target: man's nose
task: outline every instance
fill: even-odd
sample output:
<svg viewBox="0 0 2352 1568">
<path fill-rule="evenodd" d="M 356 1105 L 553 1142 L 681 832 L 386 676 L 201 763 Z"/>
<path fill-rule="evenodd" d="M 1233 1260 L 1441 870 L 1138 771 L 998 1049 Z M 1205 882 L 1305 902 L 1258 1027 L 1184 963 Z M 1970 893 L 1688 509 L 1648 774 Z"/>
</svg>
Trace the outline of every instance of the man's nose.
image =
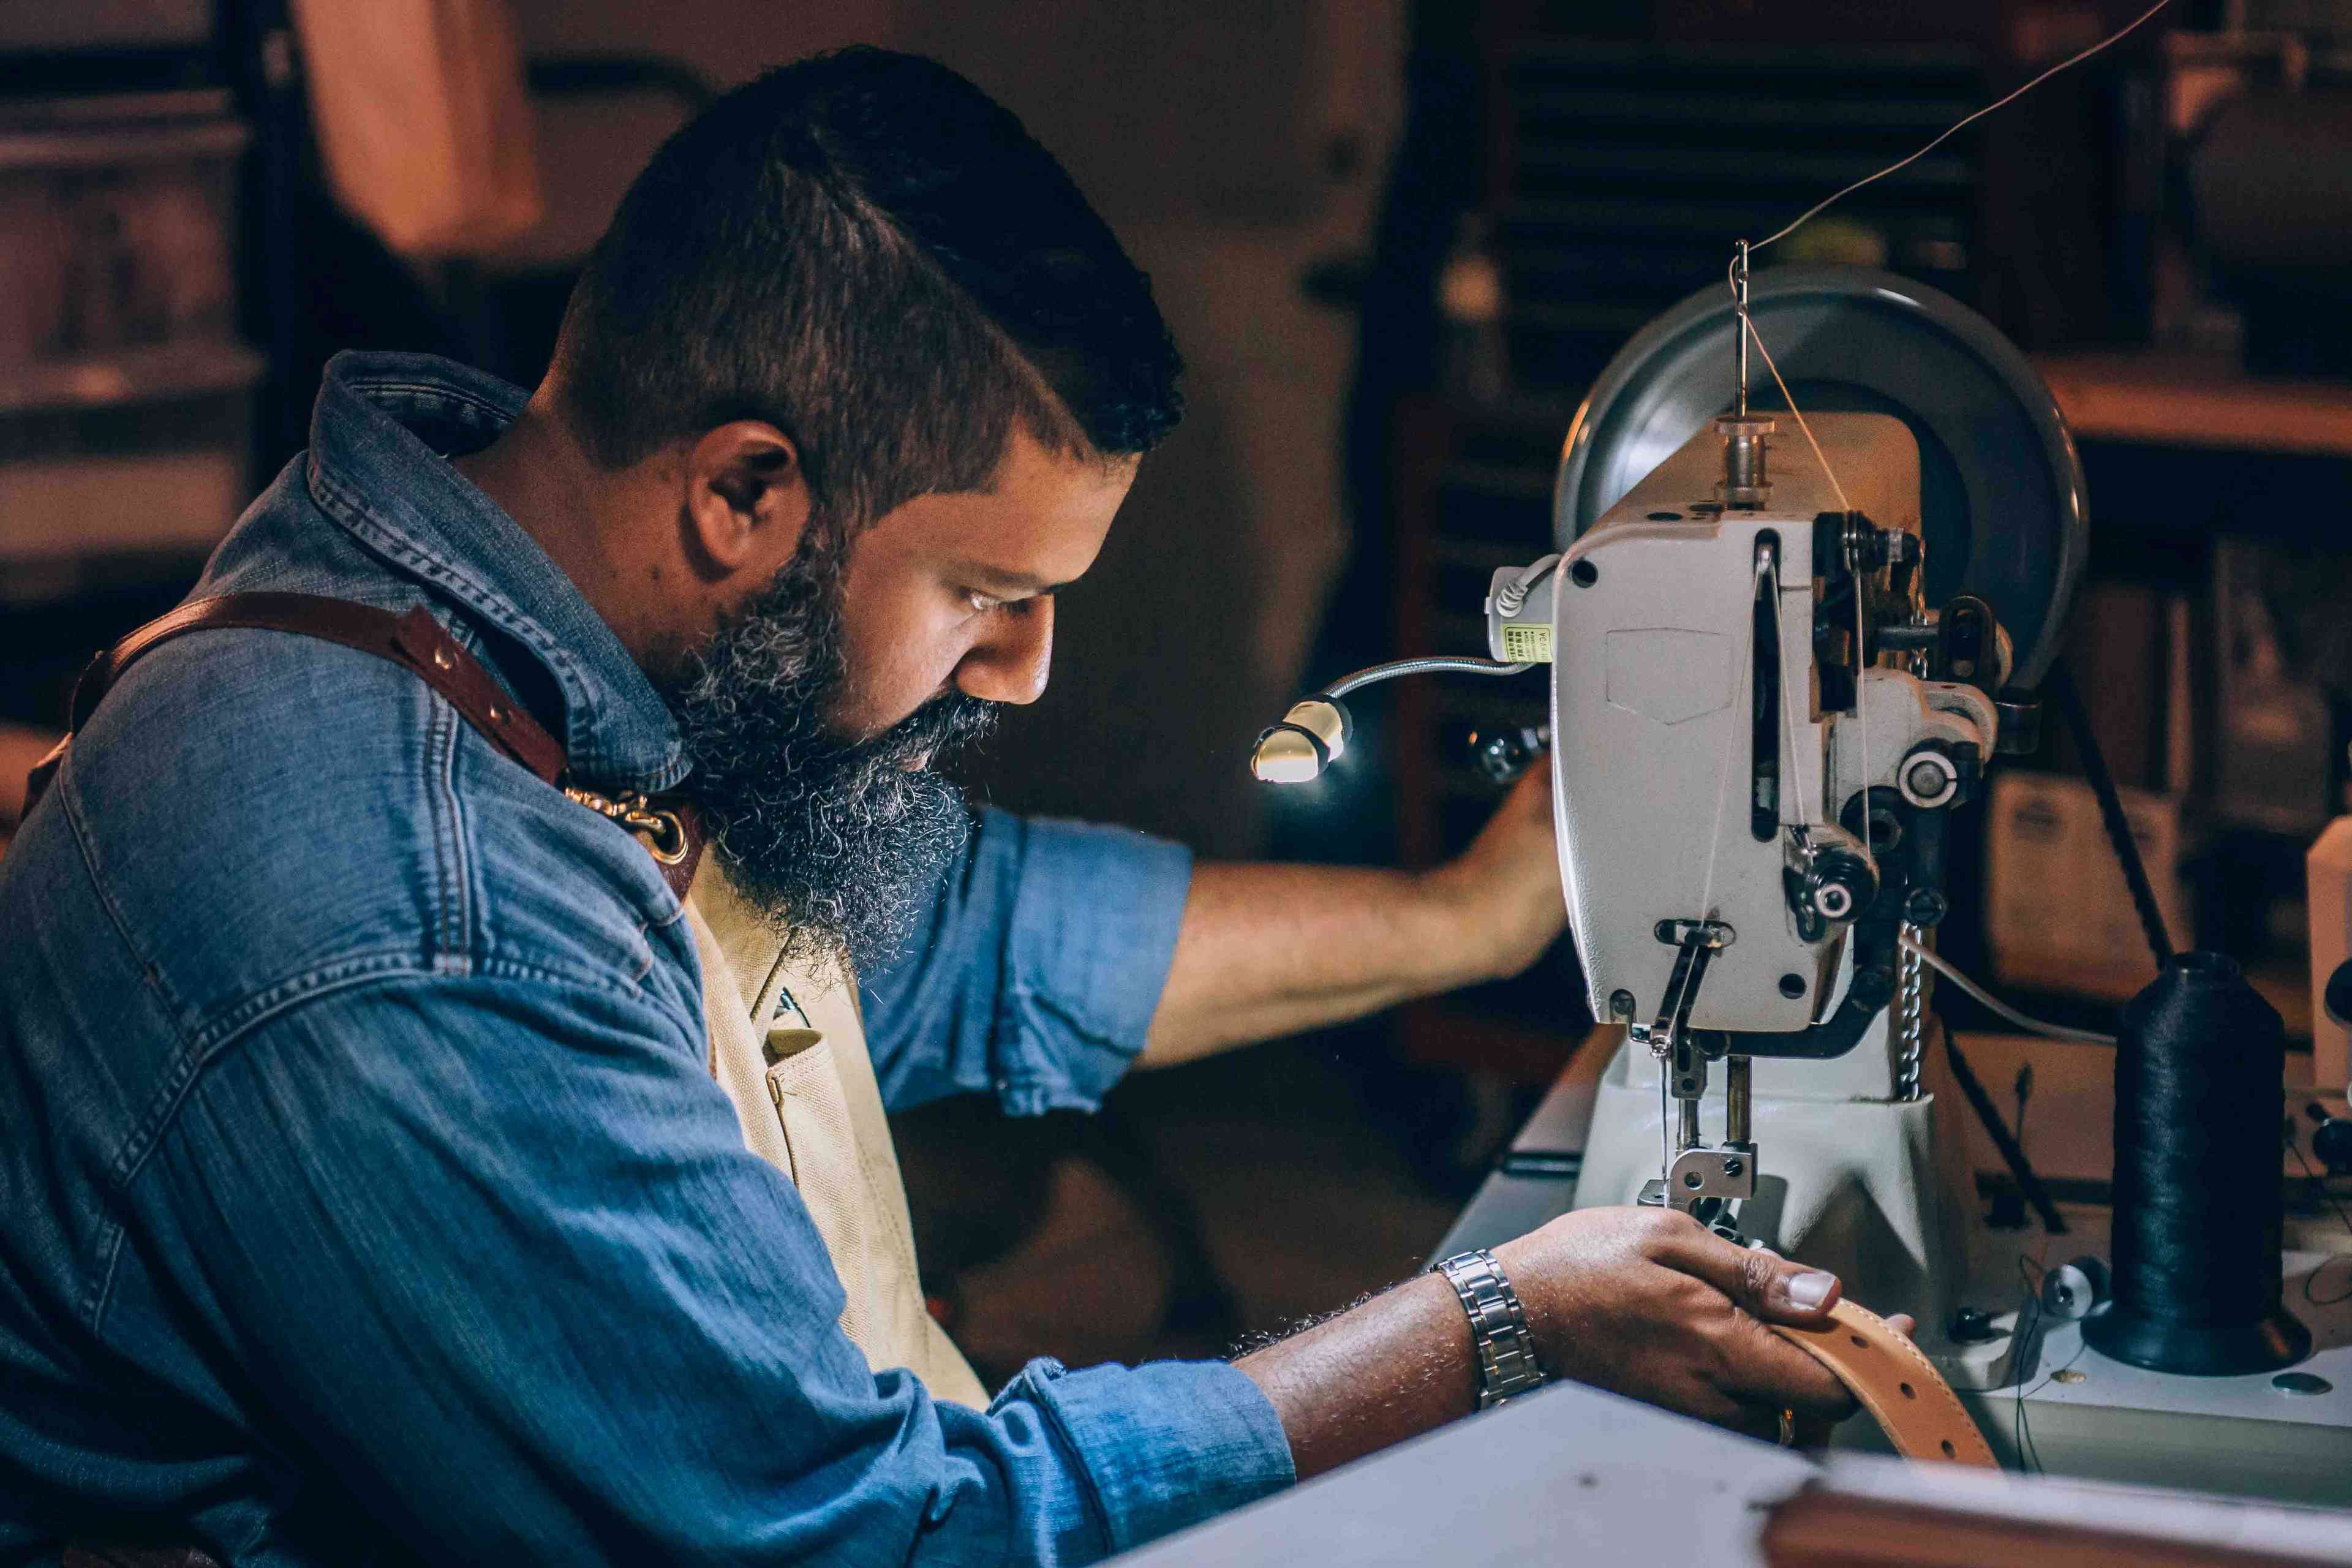
<svg viewBox="0 0 2352 1568">
<path fill-rule="evenodd" d="M 988 633 L 970 648 L 956 669 L 955 686 L 968 696 L 985 700 L 1019 705 L 1032 704 L 1043 694 L 1049 678 L 1054 620 L 1054 599 L 1041 595 L 1013 611 L 997 616 Z"/>
</svg>

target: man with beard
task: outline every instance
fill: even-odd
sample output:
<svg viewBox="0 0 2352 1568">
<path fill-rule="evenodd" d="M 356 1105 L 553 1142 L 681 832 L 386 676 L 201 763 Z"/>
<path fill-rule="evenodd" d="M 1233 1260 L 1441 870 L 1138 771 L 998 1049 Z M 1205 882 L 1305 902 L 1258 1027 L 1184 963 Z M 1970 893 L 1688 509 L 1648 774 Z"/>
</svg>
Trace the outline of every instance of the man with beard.
<svg viewBox="0 0 2352 1568">
<path fill-rule="evenodd" d="M 294 593 L 401 613 L 403 658 L 283 630 L 215 627 L 154 646 L 87 717 L 0 871 L 0 1560 L 46 1560 L 75 1536 L 192 1541 L 223 1560 L 1075 1562 L 1123 1549 L 1457 1415 L 1544 1373 L 1612 1386 L 1716 1420 L 1851 1408 L 1830 1376 L 1761 1322 L 1818 1323 L 1837 1283 L 1653 1211 L 1571 1215 L 1448 1276 L 1425 1275 L 1237 1362 L 1027 1370 L 987 1401 L 874 1307 L 895 1221 L 878 1106 L 983 1088 L 1016 1114 L 1091 1103 L 1132 1060 L 1175 1060 L 1525 964 L 1559 927 L 1541 785 L 1528 786 L 1465 862 L 1434 873 L 1202 866 L 1140 837 L 967 812 L 927 764 L 996 703 L 1031 701 L 1045 681 L 1055 591 L 1087 569 L 1144 453 L 1174 423 L 1176 357 L 1145 281 L 1048 154 L 966 81 L 925 60 L 856 50 L 787 68 L 729 96 L 669 142 L 635 185 L 577 289 L 550 377 L 530 395 L 452 364 L 401 355 L 338 360 L 320 396 L 311 441 L 223 543 L 198 594 Z M 698 807 L 713 847 L 688 903 L 663 879 L 684 807 Z M 857 969 L 875 1035 L 820 1072 L 794 1073 L 858 1029 Z"/>
</svg>

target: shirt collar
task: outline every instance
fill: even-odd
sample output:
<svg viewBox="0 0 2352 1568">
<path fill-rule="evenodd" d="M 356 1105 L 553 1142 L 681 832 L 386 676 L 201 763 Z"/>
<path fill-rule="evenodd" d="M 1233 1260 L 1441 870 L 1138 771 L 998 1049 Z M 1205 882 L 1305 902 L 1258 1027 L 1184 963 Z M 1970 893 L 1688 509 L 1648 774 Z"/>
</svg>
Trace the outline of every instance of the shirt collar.
<svg viewBox="0 0 2352 1568">
<path fill-rule="evenodd" d="M 442 454 L 478 449 L 520 415 L 529 395 L 488 374 L 431 355 L 343 352 L 330 363 L 314 412 L 307 479 L 315 504 L 375 554 L 511 638 L 546 668 L 562 695 L 565 745 L 572 771 L 583 779 L 651 793 L 674 787 L 688 772 L 676 722 L 641 668 L 562 570 L 512 518 L 443 459 Z"/>
</svg>

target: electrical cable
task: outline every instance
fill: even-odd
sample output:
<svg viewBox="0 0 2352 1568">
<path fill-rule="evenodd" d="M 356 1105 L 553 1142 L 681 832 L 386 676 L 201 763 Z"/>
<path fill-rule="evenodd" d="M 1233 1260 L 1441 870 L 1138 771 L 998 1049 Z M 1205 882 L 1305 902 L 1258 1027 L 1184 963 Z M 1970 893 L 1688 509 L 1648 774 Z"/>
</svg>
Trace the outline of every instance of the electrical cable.
<svg viewBox="0 0 2352 1568">
<path fill-rule="evenodd" d="M 2160 0 L 2113 34 L 2046 69 L 2010 93 L 1966 116 L 1909 155 L 1841 189 L 1766 238 L 1748 247 L 1751 254 L 1789 236 L 1822 212 L 1850 195 L 1915 163 L 1969 125 L 2015 100 L 2050 79 L 2110 47 L 2163 10 L 2171 0 Z"/>
<path fill-rule="evenodd" d="M 2021 1154 L 2026 1151 L 2026 1121 L 2034 1079 L 2032 1065 L 2030 1061 L 2021 1065 L 2012 1081 L 2012 1090 L 2016 1107 L 2015 1121 L 2015 1136 Z"/>
<path fill-rule="evenodd" d="M 1557 569 L 1561 558 L 1556 555 L 1533 572 L 1505 585 L 1496 592 L 1496 606 L 1504 618 L 1511 618 L 1516 616 L 1533 590 Z"/>
<path fill-rule="evenodd" d="M 2021 1466 L 2036 1472 L 2047 1472 L 2031 1432 L 2026 1400 L 2072 1368 L 2083 1354 L 2087 1344 L 2080 1342 L 2066 1362 L 2029 1387 L 2021 1372 L 2017 1378 L 2012 1437 L 2017 1447 Z M 2029 1293 L 2027 1302 L 2020 1308 L 2021 1331 L 2016 1342 L 2021 1349 L 2028 1346 L 2043 1316 L 2040 1276 L 2047 1271 L 2021 1254 L 2018 1259 L 2020 1278 L 2025 1283 Z"/>
<path fill-rule="evenodd" d="M 2021 1253 L 2016 1259 L 2018 1274 L 2026 1290 L 2018 1309 L 2018 1325 L 2012 1339 L 2012 1365 L 2015 1372 L 2012 1440 L 2021 1469 L 2031 1470 L 2034 1465 L 2025 1404 L 2027 1374 L 2015 1360 L 2027 1349 L 2038 1350 L 2037 1333 L 2041 1319 L 2040 1266 Z"/>
<path fill-rule="evenodd" d="M 2048 1235 L 2066 1234 L 2068 1227 L 2049 1193 L 1960 1047 L 1948 1020 L 1937 1015 L 1937 1021 L 1943 1031 L 1947 1058 L 1954 1081 L 1995 1146 L 2028 1204 L 2034 1208 Z"/>
<path fill-rule="evenodd" d="M 2116 1044 L 2116 1036 L 2053 1024 L 2030 1016 L 2000 1000 L 1930 948 L 1905 934 L 1898 936 L 1899 944 L 1984 1007 L 2017 1027 L 2052 1038 L 2112 1047 Z"/>
<path fill-rule="evenodd" d="M 1427 673 L 1457 673 L 1498 676 L 1518 675 L 1537 667 L 1529 663 L 1516 663 L 1465 655 L 1435 655 L 1404 658 L 1357 670 L 1334 681 L 1315 695 L 1327 699 L 1339 698 L 1370 684 L 1406 675 Z"/>
<path fill-rule="evenodd" d="M 2352 1215 L 2326 1185 L 2326 1178 L 2314 1169 L 2298 1143 L 2290 1139 L 2287 1145 L 2313 1186 L 2332 1208 L 2348 1233 L 2352 1233 Z M 2324 1261 L 2305 1277 L 2303 1293 L 2306 1301 L 2315 1307 L 2332 1307 L 2352 1300 L 2352 1285 L 2338 1293 L 2324 1298 L 2315 1295 L 2314 1287 L 2318 1276 L 2332 1258 Z"/>
<path fill-rule="evenodd" d="M 2052 662 L 2042 684 L 2056 704 L 2079 752 L 2087 781 L 2091 784 L 2109 842 L 2121 868 L 2132 902 L 2152 955 L 2159 970 L 2172 958 L 2175 950 L 2118 794 L 2067 660 L 2063 656 Z"/>
</svg>

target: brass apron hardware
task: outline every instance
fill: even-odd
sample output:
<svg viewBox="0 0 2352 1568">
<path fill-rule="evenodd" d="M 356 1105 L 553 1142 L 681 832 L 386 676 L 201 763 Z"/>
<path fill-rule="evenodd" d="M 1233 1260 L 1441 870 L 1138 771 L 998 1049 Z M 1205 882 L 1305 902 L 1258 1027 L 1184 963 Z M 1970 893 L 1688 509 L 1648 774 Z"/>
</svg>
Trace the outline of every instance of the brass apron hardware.
<svg viewBox="0 0 2352 1568">
<path fill-rule="evenodd" d="M 656 861 L 667 867 L 680 864 L 689 851 L 689 837 L 684 823 L 675 811 L 655 805 L 639 791 L 622 791 L 614 798 L 573 786 L 562 786 L 562 793 L 570 799 L 617 823 L 632 832 L 646 836 L 647 847 Z"/>
</svg>

